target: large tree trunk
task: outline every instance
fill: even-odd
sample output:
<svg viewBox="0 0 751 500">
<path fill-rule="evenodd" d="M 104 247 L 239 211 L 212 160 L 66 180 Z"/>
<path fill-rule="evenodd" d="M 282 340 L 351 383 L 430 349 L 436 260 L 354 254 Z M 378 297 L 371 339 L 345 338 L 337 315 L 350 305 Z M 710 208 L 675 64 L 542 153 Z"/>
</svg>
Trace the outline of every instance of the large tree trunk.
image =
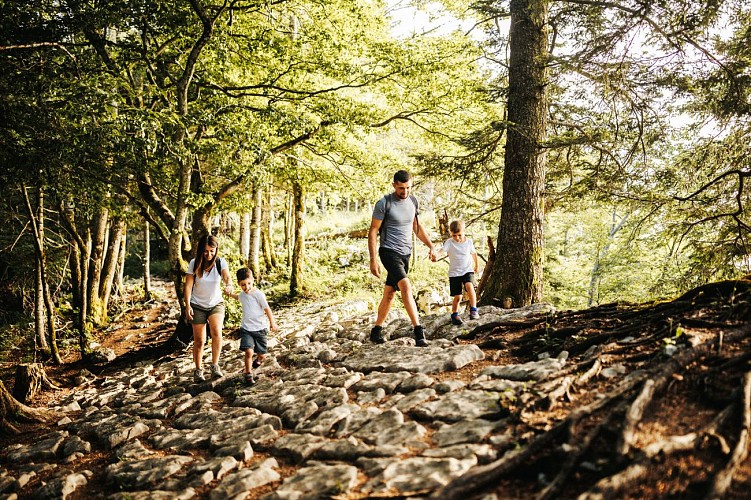
<svg viewBox="0 0 751 500">
<path fill-rule="evenodd" d="M 511 17 L 509 41 L 510 55 L 508 109 L 508 126 L 504 169 L 502 211 L 497 241 L 496 256 L 481 302 L 485 304 L 510 298 L 515 308 L 542 300 L 543 268 L 543 235 L 545 168 L 545 157 L 541 147 L 546 132 L 547 94 L 546 67 L 548 52 L 548 0 L 512 0 L 510 6 Z"/>
<path fill-rule="evenodd" d="M 304 256 L 304 230 L 305 208 L 305 189 L 301 182 L 293 181 L 293 199 L 294 221 L 294 246 L 291 263 L 290 290 L 290 296 L 295 297 L 301 294 L 304 290 L 303 268 Z"/>
</svg>

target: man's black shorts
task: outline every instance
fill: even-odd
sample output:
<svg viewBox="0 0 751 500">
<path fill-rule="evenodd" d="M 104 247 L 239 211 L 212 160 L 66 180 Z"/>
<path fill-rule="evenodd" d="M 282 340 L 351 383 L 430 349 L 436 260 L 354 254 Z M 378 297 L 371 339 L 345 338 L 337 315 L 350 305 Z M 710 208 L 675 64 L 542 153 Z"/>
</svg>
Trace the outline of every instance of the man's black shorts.
<svg viewBox="0 0 751 500">
<path fill-rule="evenodd" d="M 474 274 L 472 271 L 461 276 L 455 277 L 449 277 L 450 285 L 450 296 L 462 295 L 464 288 L 464 283 L 474 283 Z"/>
<path fill-rule="evenodd" d="M 408 276 L 410 255 L 401 255 L 394 251 L 386 248 L 379 248 L 379 255 L 382 263 L 387 272 L 386 285 L 391 286 L 396 290 L 398 290 L 397 283 Z"/>
</svg>

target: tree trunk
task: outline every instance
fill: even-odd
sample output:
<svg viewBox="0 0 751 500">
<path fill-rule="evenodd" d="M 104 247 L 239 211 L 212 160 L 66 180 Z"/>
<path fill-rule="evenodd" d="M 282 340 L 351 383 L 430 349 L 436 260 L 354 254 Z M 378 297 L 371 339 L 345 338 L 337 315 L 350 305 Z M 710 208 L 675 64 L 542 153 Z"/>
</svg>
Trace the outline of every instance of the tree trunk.
<svg viewBox="0 0 751 500">
<path fill-rule="evenodd" d="M 261 232 L 263 255 L 267 269 L 276 269 L 277 263 L 273 240 L 273 213 L 272 204 L 271 187 L 264 191 L 264 199 L 263 208 L 261 216 L 262 224 L 262 234 Z"/>
<path fill-rule="evenodd" d="M 252 192 L 253 206 L 250 228 L 250 249 L 248 261 L 248 265 L 256 278 L 260 278 L 259 252 L 261 245 L 261 224 L 262 202 L 262 192 L 259 186 L 259 182 L 255 180 Z"/>
<path fill-rule="evenodd" d="M 540 146 L 545 137 L 547 108 L 546 67 L 548 52 L 548 0 L 512 0 L 510 4 L 511 19 L 509 39 L 510 53 L 508 111 L 508 126 L 504 169 L 502 211 L 497 241 L 496 256 L 481 302 L 487 304 L 509 298 L 515 308 L 542 300 L 543 268 L 543 235 L 545 168 L 545 156 Z"/>
<path fill-rule="evenodd" d="M 21 422 L 49 422 L 57 416 L 55 413 L 48 410 L 35 409 L 27 406 L 16 400 L 8 391 L 2 381 L 0 381 L 0 434 L 7 435 L 16 434 L 20 432 L 14 424 Z"/>
<path fill-rule="evenodd" d="M 613 223 L 610 228 L 607 240 L 602 250 L 598 250 L 595 256 L 595 260 L 590 275 L 590 280 L 588 296 L 588 307 L 592 307 L 595 303 L 599 288 L 601 277 L 601 273 L 600 269 L 602 261 L 607 254 L 616 234 L 622 227 L 629 215 L 622 217 L 620 221 L 616 223 L 617 214 L 614 212 L 612 216 Z"/>
<path fill-rule="evenodd" d="M 71 271 L 73 306 L 77 312 L 76 319 L 76 327 L 79 333 L 79 344 L 81 356 L 85 357 L 88 353 L 89 347 L 89 335 L 91 331 L 91 325 L 88 320 L 88 294 L 86 290 L 89 262 L 90 249 L 76 228 L 74 208 L 72 202 L 62 201 L 60 209 L 63 224 L 70 236 L 71 244 Z"/>
<path fill-rule="evenodd" d="M 292 260 L 292 254 L 293 240 L 292 236 L 294 228 L 294 221 L 293 217 L 294 207 L 294 195 L 291 195 L 286 205 L 285 216 L 285 233 L 284 246 L 286 253 L 286 260 L 287 264 L 291 264 Z"/>
<path fill-rule="evenodd" d="M 143 259 L 143 266 L 144 300 L 147 301 L 151 299 L 151 289 L 150 266 L 150 226 L 148 221 L 144 221 L 144 225 L 143 238 L 144 242 Z"/>
<path fill-rule="evenodd" d="M 43 264 L 38 258 L 36 260 L 35 326 L 35 335 L 36 343 L 39 349 L 46 356 L 50 354 L 49 346 L 46 337 L 46 311 L 44 299 L 43 272 Z M 37 190 L 38 205 L 37 210 L 37 217 L 39 228 L 39 232 L 42 239 L 44 239 L 44 191 L 40 184 Z"/>
<path fill-rule="evenodd" d="M 291 263 L 290 290 L 290 296 L 295 297 L 301 294 L 304 290 L 303 268 L 304 256 L 304 229 L 305 207 L 305 189 L 301 182 L 294 180 L 293 187 L 294 230 L 294 246 Z"/>
<path fill-rule="evenodd" d="M 47 277 L 46 266 L 47 262 L 45 245 L 39 230 L 39 225 L 30 201 L 27 188 L 24 185 L 22 189 L 30 221 L 33 229 L 33 238 L 37 260 L 41 271 L 41 287 L 44 299 L 45 315 L 50 353 L 55 364 L 61 364 L 62 360 L 59 353 L 56 338 L 55 313 L 56 312 L 49 287 L 49 283 Z"/>
<path fill-rule="evenodd" d="M 43 387 L 54 390 L 61 389 L 48 378 L 42 364 L 38 363 L 27 363 L 16 366 L 16 370 L 14 386 L 12 395 L 17 401 L 24 404 L 35 396 Z"/>
<path fill-rule="evenodd" d="M 115 278 L 123 238 L 127 228 L 126 222 L 122 218 L 118 218 L 113 223 L 110 231 L 111 235 L 107 240 L 108 244 L 105 252 L 105 256 L 102 272 L 104 279 L 100 281 L 99 294 L 98 298 L 102 309 L 102 315 L 101 320 L 103 323 L 106 319 L 109 302 Z"/>
<path fill-rule="evenodd" d="M 250 244 L 251 232 L 250 228 L 251 220 L 251 216 L 250 212 L 243 212 L 240 217 L 240 234 L 239 238 L 241 259 L 243 263 L 247 263 L 250 255 Z"/>
<path fill-rule="evenodd" d="M 87 284 L 87 300 L 89 307 L 88 316 L 95 325 L 101 325 L 105 317 L 105 312 L 100 295 L 100 286 L 102 279 L 102 275 L 106 250 L 109 225 L 109 214 L 108 209 L 102 208 L 96 220 L 95 229 L 92 242 L 92 247 Z"/>
<path fill-rule="evenodd" d="M 124 293 L 124 270 L 127 251 L 127 226 L 126 229 L 123 233 L 120 243 L 120 247 L 118 253 L 117 266 L 117 270 L 115 282 L 113 289 L 114 294 L 119 296 Z"/>
</svg>

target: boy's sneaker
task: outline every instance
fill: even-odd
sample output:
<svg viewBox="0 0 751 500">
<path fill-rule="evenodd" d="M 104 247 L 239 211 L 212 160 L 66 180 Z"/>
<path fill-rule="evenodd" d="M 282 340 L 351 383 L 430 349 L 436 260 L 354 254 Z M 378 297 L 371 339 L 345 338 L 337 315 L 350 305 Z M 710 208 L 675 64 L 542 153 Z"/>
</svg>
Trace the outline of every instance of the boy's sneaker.
<svg viewBox="0 0 751 500">
<path fill-rule="evenodd" d="M 475 320 L 479 319 L 479 314 L 477 310 L 478 309 L 471 309 L 470 312 L 469 319 L 471 320 Z"/>
<path fill-rule="evenodd" d="M 458 313 L 453 313 L 451 316 L 451 323 L 456 326 L 459 326 L 463 324 L 463 322 L 460 317 L 459 319 Z"/>
<path fill-rule="evenodd" d="M 383 327 L 375 325 L 371 330 L 370 334 L 370 338 L 371 342 L 378 344 L 381 344 L 385 342 L 385 340 L 382 335 L 382 328 Z"/>
<path fill-rule="evenodd" d="M 254 378 L 252 373 L 246 373 L 244 376 L 244 381 L 246 385 L 251 386 L 255 384 L 256 382 L 255 378 Z"/>
<path fill-rule="evenodd" d="M 193 373 L 193 377 L 195 382 L 201 382 L 205 381 L 205 378 L 204 373 L 202 368 L 197 368 L 199 369 L 195 369 Z"/>
<path fill-rule="evenodd" d="M 427 347 L 428 343 L 425 338 L 423 328 L 420 324 L 414 327 L 414 332 L 415 342 L 416 346 L 421 347 Z"/>
<path fill-rule="evenodd" d="M 211 364 L 210 366 L 210 370 L 212 378 L 220 378 L 224 376 L 224 375 L 218 364 Z"/>
</svg>

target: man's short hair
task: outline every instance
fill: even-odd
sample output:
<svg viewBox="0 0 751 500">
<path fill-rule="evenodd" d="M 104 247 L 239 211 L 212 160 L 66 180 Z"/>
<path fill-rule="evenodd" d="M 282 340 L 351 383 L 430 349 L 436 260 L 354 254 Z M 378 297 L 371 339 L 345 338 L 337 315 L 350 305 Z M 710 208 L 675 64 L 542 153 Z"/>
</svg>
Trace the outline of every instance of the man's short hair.
<svg viewBox="0 0 751 500">
<path fill-rule="evenodd" d="M 412 179 L 412 176 L 408 171 L 404 170 L 398 170 L 394 175 L 393 180 L 394 182 L 405 183 Z"/>
</svg>

